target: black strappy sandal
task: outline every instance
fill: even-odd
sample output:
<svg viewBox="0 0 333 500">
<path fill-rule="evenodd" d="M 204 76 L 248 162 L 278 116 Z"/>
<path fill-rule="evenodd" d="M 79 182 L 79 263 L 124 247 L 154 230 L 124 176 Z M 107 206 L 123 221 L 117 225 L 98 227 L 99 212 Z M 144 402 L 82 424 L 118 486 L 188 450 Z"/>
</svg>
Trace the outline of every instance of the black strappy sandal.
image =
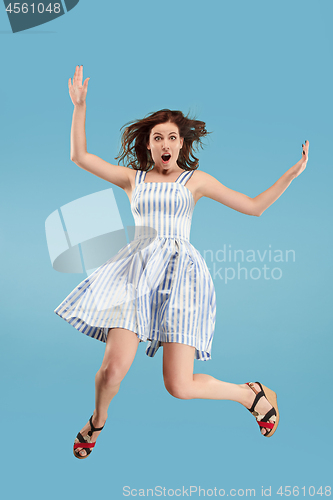
<svg viewBox="0 0 333 500">
<path fill-rule="evenodd" d="M 88 431 L 88 435 L 84 438 L 80 432 L 78 433 L 76 437 L 79 441 L 78 443 L 74 443 L 73 450 L 73 452 L 76 458 L 82 459 L 87 458 L 92 451 L 92 448 L 95 446 L 96 442 L 91 443 L 91 437 L 94 431 L 100 431 L 104 428 L 105 424 L 101 427 L 99 428 L 95 428 L 92 423 L 92 419 L 93 415 L 92 414 L 89 421 L 91 429 L 92 430 Z M 82 456 L 78 453 L 75 452 L 76 448 L 82 448 L 86 449 L 86 455 Z"/>
<path fill-rule="evenodd" d="M 246 383 L 253 391 L 256 395 L 253 403 L 250 409 L 248 409 L 255 417 L 260 428 L 266 428 L 266 433 L 261 435 L 267 437 L 271 437 L 276 430 L 279 422 L 279 413 L 277 403 L 277 397 L 275 392 L 264 386 L 258 382 L 255 383 L 260 386 L 261 391 L 257 392 L 254 387 L 254 383 Z M 272 406 L 271 410 L 269 410 L 264 416 L 255 411 L 255 408 L 257 404 L 262 397 L 265 397 Z M 273 422 L 269 422 L 269 420 L 273 420 Z"/>
</svg>

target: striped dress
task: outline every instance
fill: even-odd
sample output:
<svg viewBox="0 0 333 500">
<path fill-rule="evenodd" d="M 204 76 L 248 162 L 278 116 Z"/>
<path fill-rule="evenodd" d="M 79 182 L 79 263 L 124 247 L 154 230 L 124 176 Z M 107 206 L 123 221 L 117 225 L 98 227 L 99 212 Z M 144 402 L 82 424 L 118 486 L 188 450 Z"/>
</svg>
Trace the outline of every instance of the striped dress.
<svg viewBox="0 0 333 500">
<path fill-rule="evenodd" d="M 131 208 L 135 222 L 135 235 L 132 241 L 80 283 L 54 311 L 79 331 L 93 338 L 106 342 L 109 328 L 115 327 L 124 328 L 135 332 L 140 340 L 149 342 L 145 353 L 152 358 L 155 354 L 162 342 L 177 342 L 195 347 L 195 359 L 204 360 L 211 360 L 211 351 L 216 315 L 216 301 L 214 285 L 205 261 L 189 240 L 192 216 L 195 204 L 192 193 L 185 185 L 194 171 L 183 171 L 175 182 L 144 182 L 146 171 L 137 170 L 135 181 L 135 188 L 132 194 Z"/>
</svg>

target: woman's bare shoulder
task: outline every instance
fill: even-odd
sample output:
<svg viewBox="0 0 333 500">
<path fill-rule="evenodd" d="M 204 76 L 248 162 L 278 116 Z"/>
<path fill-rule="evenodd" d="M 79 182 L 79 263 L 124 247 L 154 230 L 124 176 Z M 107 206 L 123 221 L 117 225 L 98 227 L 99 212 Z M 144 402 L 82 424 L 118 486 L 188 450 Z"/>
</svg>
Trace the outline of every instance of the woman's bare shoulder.
<svg viewBox="0 0 333 500">
<path fill-rule="evenodd" d="M 193 187 L 199 192 L 202 197 L 203 195 L 202 188 L 209 180 L 213 180 L 214 179 L 211 175 L 207 173 L 202 170 L 195 170 L 192 176 L 191 175 L 191 180 L 193 184 Z"/>
</svg>

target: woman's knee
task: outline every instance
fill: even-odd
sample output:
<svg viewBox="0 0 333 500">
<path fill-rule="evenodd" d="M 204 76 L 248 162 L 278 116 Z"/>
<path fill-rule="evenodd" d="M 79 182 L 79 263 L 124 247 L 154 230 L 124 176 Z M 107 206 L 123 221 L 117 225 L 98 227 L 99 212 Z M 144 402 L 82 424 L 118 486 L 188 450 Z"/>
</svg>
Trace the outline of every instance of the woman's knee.
<svg viewBox="0 0 333 500">
<path fill-rule="evenodd" d="M 120 384 L 127 373 L 135 357 L 135 356 L 139 342 L 137 335 L 133 332 L 122 328 L 110 328 L 108 334 L 103 362 L 98 372 L 98 377 L 101 377 L 105 383 L 113 385 Z"/>
<path fill-rule="evenodd" d="M 98 372 L 103 379 L 104 383 L 112 385 L 116 385 L 121 383 L 125 376 L 129 368 L 126 363 L 118 362 L 111 362 L 113 363 L 103 364 Z"/>
<path fill-rule="evenodd" d="M 191 384 L 182 381 L 176 380 L 172 380 L 164 379 L 164 382 L 166 390 L 174 397 L 180 399 L 191 399 L 190 389 L 189 385 Z"/>
</svg>

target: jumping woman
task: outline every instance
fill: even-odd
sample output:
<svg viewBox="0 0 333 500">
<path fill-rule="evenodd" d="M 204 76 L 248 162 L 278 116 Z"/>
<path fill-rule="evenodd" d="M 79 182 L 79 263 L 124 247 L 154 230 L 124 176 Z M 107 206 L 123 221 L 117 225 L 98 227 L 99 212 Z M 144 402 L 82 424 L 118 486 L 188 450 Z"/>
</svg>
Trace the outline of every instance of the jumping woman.
<svg viewBox="0 0 333 500">
<path fill-rule="evenodd" d="M 71 160 L 83 169 L 123 189 L 129 198 L 135 223 L 135 236 L 131 244 L 126 246 L 79 284 L 54 311 L 79 331 L 106 344 L 104 358 L 95 378 L 95 408 L 90 419 L 77 435 L 73 449 L 74 455 L 80 459 L 86 458 L 91 452 L 108 416 L 108 409 L 135 357 L 139 342 L 147 342 L 146 354 L 152 358 L 163 345 L 163 376 L 166 389 L 172 396 L 182 399 L 207 399 L 236 401 L 249 410 L 256 419 L 262 435 L 269 438 L 276 432 L 279 418 L 276 393 L 259 382 L 236 384 L 220 381 L 206 374 L 193 374 L 194 360 L 209 360 L 215 324 L 216 306 L 214 285 L 205 261 L 189 240 L 192 216 L 195 205 L 201 197 L 207 197 L 242 213 L 258 217 L 281 196 L 293 180 L 303 172 L 308 160 L 309 141 L 304 142 L 301 160 L 290 168 L 269 188 L 254 198 L 228 188 L 210 175 L 198 169 L 198 160 L 194 155 L 194 149 L 208 133 L 204 122 L 185 117 L 181 111 L 160 110 L 124 127 L 120 155 L 116 158 L 126 166 L 113 165 L 92 154 L 87 152 L 85 131 L 86 99 L 89 77 L 83 83 L 83 67 L 77 65 L 73 80 L 69 79 L 69 93 L 74 106 L 71 134 Z"/>
</svg>

